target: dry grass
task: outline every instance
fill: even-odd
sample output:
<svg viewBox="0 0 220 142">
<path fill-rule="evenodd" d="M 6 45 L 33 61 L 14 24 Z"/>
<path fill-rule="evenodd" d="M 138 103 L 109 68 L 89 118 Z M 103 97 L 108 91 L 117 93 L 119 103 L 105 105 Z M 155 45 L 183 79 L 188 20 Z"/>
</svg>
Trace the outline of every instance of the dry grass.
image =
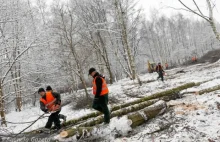
<svg viewBox="0 0 220 142">
<path fill-rule="evenodd" d="M 93 101 L 93 98 L 92 97 L 88 97 L 88 98 L 84 95 L 81 97 L 77 98 L 74 104 L 73 105 L 73 109 L 80 109 L 91 108 L 91 105 Z"/>
</svg>

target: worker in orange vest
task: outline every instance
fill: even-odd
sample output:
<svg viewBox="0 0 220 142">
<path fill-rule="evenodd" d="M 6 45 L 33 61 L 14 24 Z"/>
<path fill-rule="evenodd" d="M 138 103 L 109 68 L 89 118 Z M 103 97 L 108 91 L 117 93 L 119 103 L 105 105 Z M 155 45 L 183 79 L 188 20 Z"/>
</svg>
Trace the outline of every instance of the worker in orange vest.
<svg viewBox="0 0 220 142">
<path fill-rule="evenodd" d="M 165 63 L 165 66 L 167 70 L 168 68 L 168 63 Z"/>
<path fill-rule="evenodd" d="M 59 130 L 61 127 L 59 118 L 59 114 L 61 110 L 61 99 L 59 94 L 51 92 L 45 92 L 44 88 L 40 88 L 38 91 L 38 95 L 39 93 L 41 97 L 40 100 L 40 106 L 41 110 L 45 112 L 46 113 L 51 113 L 51 115 L 49 117 L 45 127 L 47 129 L 51 129 L 53 122 L 55 125 L 55 129 Z"/>
<path fill-rule="evenodd" d="M 158 63 L 157 67 L 156 65 L 156 72 L 157 72 L 159 76 L 158 75 L 157 79 L 161 78 L 161 81 L 164 81 L 164 77 L 163 77 L 165 72 L 164 71 L 162 66 L 161 63 Z"/>
<path fill-rule="evenodd" d="M 46 92 L 52 92 L 52 94 L 56 96 L 60 96 L 60 94 L 56 92 L 54 92 L 51 86 L 47 86 L 46 88 Z M 64 122 L 66 122 L 66 118 L 68 117 L 62 114 L 59 114 L 59 119 L 63 119 Z M 60 105 L 61 103 L 61 96 L 60 98 Z"/>
<path fill-rule="evenodd" d="M 193 56 L 192 58 L 192 62 L 196 62 L 197 60 L 196 56 Z"/>
<path fill-rule="evenodd" d="M 108 103 L 108 94 L 109 92 L 107 84 L 105 80 L 105 77 L 97 72 L 95 68 L 90 68 L 89 71 L 89 75 L 93 77 L 93 83 L 92 81 L 93 87 L 93 93 L 95 96 L 94 98 L 92 107 L 96 110 L 97 110 L 103 113 L 104 115 L 104 124 L 108 124 L 110 121 L 110 115 L 109 110 L 107 105 Z"/>
</svg>

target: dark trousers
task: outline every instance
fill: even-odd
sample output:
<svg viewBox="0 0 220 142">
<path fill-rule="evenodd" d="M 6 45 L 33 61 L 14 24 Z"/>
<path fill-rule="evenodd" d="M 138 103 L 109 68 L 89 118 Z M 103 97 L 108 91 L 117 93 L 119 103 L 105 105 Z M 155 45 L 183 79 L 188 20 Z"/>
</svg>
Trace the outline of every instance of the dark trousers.
<svg viewBox="0 0 220 142">
<path fill-rule="evenodd" d="M 65 115 L 61 114 L 59 114 L 59 119 L 63 119 L 64 120 L 65 119 Z"/>
<path fill-rule="evenodd" d="M 56 112 L 51 114 L 49 117 L 45 127 L 46 128 L 50 129 L 51 128 L 53 123 L 54 123 L 55 127 L 58 129 L 62 128 L 61 127 L 60 123 L 59 116 L 60 111 L 58 111 Z"/>
<path fill-rule="evenodd" d="M 95 101 L 94 99 L 92 107 L 96 110 L 102 112 L 104 115 L 104 123 L 109 123 L 110 121 L 110 113 L 107 105 L 108 103 L 108 94 L 100 97 L 99 96 L 99 100 L 97 101 Z"/>
<path fill-rule="evenodd" d="M 159 77 L 158 75 L 157 79 L 161 78 L 162 81 L 164 81 L 163 72 L 158 72 Z"/>
</svg>

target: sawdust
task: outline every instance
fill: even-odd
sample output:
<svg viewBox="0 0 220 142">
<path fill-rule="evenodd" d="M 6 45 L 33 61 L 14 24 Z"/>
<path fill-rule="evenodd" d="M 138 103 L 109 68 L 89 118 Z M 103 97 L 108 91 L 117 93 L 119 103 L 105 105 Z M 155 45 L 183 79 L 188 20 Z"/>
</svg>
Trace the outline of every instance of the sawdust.
<svg viewBox="0 0 220 142">
<path fill-rule="evenodd" d="M 176 109 L 175 113 L 178 114 L 183 115 L 189 112 L 198 110 L 202 109 L 206 109 L 207 108 L 203 105 L 199 104 L 190 104 L 180 103 L 182 104 L 178 104 L 173 107 Z"/>
</svg>

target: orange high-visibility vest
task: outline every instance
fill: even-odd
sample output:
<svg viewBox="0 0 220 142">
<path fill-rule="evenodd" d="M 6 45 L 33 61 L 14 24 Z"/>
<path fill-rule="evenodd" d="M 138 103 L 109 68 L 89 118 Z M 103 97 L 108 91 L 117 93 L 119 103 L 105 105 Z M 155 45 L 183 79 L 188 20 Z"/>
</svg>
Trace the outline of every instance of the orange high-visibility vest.
<svg viewBox="0 0 220 142">
<path fill-rule="evenodd" d="M 46 100 L 41 97 L 40 100 L 40 101 L 44 103 L 44 104 L 50 112 L 51 111 L 52 111 L 55 100 L 54 95 L 53 97 L 52 92 L 46 92 Z"/>
<path fill-rule="evenodd" d="M 192 57 L 192 61 L 196 61 L 196 57 Z"/>
<path fill-rule="evenodd" d="M 104 78 L 100 77 L 102 80 L 102 90 L 100 96 L 103 96 L 109 93 L 109 91 L 107 85 L 107 84 Z M 97 88 L 96 83 L 95 81 L 97 77 L 96 76 L 93 80 L 93 94 L 96 95 Z"/>
</svg>

